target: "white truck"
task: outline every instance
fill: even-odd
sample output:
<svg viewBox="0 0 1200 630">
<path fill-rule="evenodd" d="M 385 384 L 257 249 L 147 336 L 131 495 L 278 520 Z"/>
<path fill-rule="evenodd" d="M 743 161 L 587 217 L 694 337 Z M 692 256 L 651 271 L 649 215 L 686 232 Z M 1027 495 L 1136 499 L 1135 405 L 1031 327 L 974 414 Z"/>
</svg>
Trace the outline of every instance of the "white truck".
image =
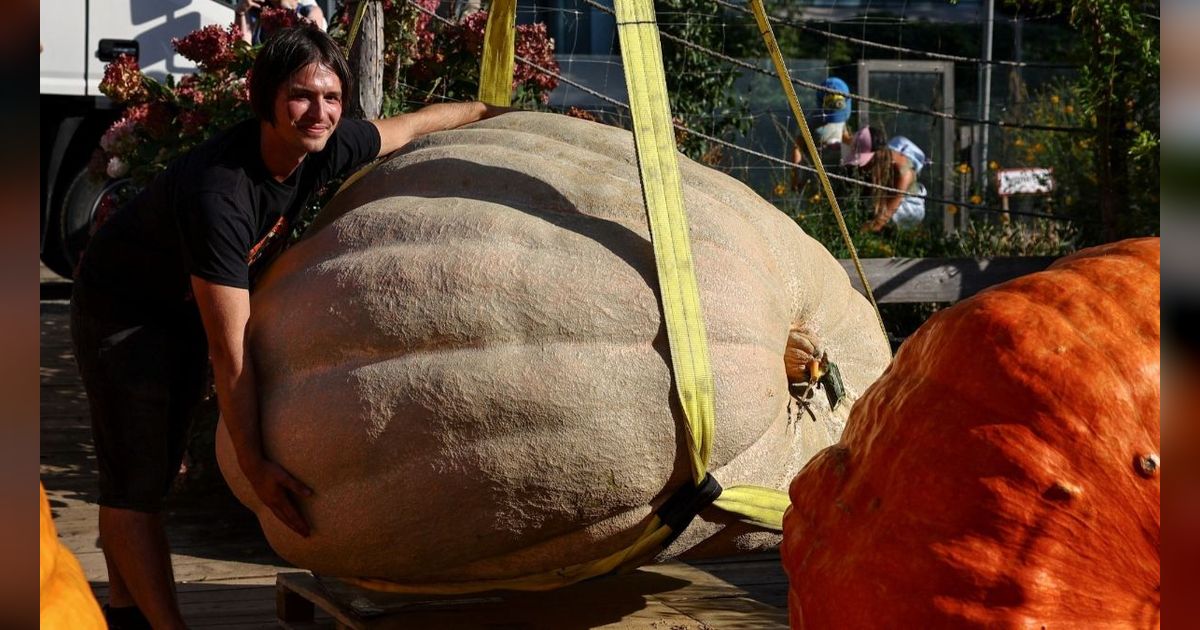
<svg viewBox="0 0 1200 630">
<path fill-rule="evenodd" d="M 108 184 L 88 178 L 85 168 L 103 133 L 120 112 L 99 90 L 106 63 L 123 52 L 136 56 L 145 74 L 160 80 L 172 73 L 178 79 L 195 71 L 194 64 L 175 53 L 170 41 L 210 24 L 229 25 L 233 20 L 234 0 L 40 0 L 41 258 L 50 269 L 68 277 L 86 241 L 93 214 Z"/>
</svg>

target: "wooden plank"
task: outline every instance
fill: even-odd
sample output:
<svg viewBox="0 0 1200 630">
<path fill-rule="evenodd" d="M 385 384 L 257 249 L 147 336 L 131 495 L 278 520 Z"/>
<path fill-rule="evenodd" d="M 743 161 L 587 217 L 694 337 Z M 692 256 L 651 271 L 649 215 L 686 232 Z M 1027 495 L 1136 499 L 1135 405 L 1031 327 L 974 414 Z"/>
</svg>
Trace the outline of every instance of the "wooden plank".
<svg viewBox="0 0 1200 630">
<path fill-rule="evenodd" d="M 882 258 L 860 259 L 878 303 L 947 302 L 954 302 L 973 295 L 986 288 L 1020 276 L 1045 270 L 1057 257 L 1002 257 L 989 259 L 949 258 L 914 259 L 910 258 Z M 852 261 L 842 258 L 841 263 L 856 290 L 863 290 Z"/>
<path fill-rule="evenodd" d="M 239 578 L 261 578 L 273 576 L 280 571 L 293 570 L 286 563 L 267 557 L 257 556 L 235 560 L 223 558 L 208 558 L 172 553 L 171 558 L 176 580 L 180 582 L 195 582 L 224 581 Z M 107 580 L 107 567 L 102 553 L 96 550 L 76 554 L 86 576 L 89 581 L 102 582 Z"/>
<path fill-rule="evenodd" d="M 625 575 L 604 577 L 548 593 L 532 593 L 499 591 L 455 596 L 437 596 L 382 593 L 364 590 L 333 578 L 318 578 L 306 573 L 280 573 L 277 584 L 285 593 L 281 597 L 280 616 L 296 618 L 281 625 L 297 628 L 309 627 L 307 610 L 297 610 L 291 594 L 312 602 L 346 627 L 364 630 L 387 627 L 436 627 L 440 628 L 503 627 L 675 628 L 700 630 L 725 627 L 786 628 L 786 611 L 748 598 L 744 591 L 695 568 L 678 562 L 646 567 Z"/>
<path fill-rule="evenodd" d="M 767 605 L 748 598 L 725 598 L 716 602 L 700 600 L 671 601 L 670 606 L 700 622 L 705 628 L 718 629 L 751 628 L 765 630 L 774 629 L 785 630 L 789 628 L 787 610 Z"/>
</svg>

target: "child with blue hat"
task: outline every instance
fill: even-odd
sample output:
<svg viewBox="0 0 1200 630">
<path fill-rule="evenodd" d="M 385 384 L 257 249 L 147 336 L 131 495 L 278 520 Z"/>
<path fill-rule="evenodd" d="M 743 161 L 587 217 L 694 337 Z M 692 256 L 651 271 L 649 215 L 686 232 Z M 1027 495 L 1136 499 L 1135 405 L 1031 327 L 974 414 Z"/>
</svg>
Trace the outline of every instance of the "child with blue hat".
<svg viewBox="0 0 1200 630">
<path fill-rule="evenodd" d="M 827 162 L 831 156 L 827 151 L 839 147 L 851 140 L 847 127 L 852 109 L 852 101 L 849 88 L 845 81 L 836 77 L 829 77 L 822 82 L 821 89 L 815 92 L 815 106 L 806 113 L 805 118 L 816 146 Z M 802 164 L 805 158 L 801 140 L 797 138 L 793 144 L 792 155 L 792 163 Z M 798 172 L 794 171 L 792 181 L 794 189 L 799 189 L 801 179 Z M 832 156 L 835 164 L 840 153 L 834 152 Z"/>
<path fill-rule="evenodd" d="M 851 114 L 852 102 L 848 86 L 841 78 L 829 77 L 820 84 L 827 90 L 816 91 L 816 106 L 806 117 L 808 125 L 814 136 L 814 140 L 819 147 L 834 144 L 840 144 L 846 140 L 846 125 Z"/>
</svg>

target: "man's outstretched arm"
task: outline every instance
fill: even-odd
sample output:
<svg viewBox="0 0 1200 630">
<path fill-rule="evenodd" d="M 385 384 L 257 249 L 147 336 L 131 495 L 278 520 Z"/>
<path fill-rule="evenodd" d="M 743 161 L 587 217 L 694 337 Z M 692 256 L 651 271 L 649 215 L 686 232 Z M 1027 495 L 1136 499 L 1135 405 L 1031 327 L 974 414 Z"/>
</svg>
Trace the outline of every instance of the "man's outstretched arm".
<svg viewBox="0 0 1200 630">
<path fill-rule="evenodd" d="M 383 156 L 394 152 L 418 137 L 432 132 L 452 129 L 512 110 L 508 108 L 498 107 L 475 101 L 462 103 L 442 103 L 430 105 L 414 112 L 403 114 L 388 118 L 372 120 L 380 132 L 381 146 L 378 156 Z"/>
<path fill-rule="evenodd" d="M 192 276 L 191 283 L 207 336 L 220 410 L 235 449 L 238 464 L 259 497 L 273 512 L 279 520 L 302 536 L 309 535 L 309 527 L 300 512 L 293 497 L 310 496 L 312 491 L 276 463 L 266 457 L 262 445 L 255 374 L 245 343 L 245 332 L 250 313 L 249 290 L 220 285 Z"/>
</svg>

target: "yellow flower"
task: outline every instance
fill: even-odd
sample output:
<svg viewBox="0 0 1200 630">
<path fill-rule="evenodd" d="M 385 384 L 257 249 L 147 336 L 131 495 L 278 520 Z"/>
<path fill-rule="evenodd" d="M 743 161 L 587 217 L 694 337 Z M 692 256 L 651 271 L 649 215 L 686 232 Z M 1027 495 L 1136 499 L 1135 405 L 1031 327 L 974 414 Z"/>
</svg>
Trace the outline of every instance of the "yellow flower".
<svg viewBox="0 0 1200 630">
<path fill-rule="evenodd" d="M 959 209 L 958 206 L 952 204 L 948 204 L 950 205 L 947 205 L 947 212 L 951 215 L 956 215 Z"/>
<path fill-rule="evenodd" d="M 1039 154 L 1045 152 L 1046 148 L 1042 143 L 1036 143 L 1033 148 L 1034 153 Z"/>
<path fill-rule="evenodd" d="M 821 197 L 820 193 L 818 193 L 813 195 L 809 198 L 809 202 L 812 203 L 816 203 L 820 201 Z"/>
<path fill-rule="evenodd" d="M 1021 138 L 1017 138 L 1014 142 L 1014 146 L 1020 147 L 1025 145 L 1025 141 Z"/>
<path fill-rule="evenodd" d="M 784 183 L 780 182 L 774 187 L 773 192 L 775 196 L 782 196 L 786 194 L 787 188 Z"/>
<path fill-rule="evenodd" d="M 970 166 L 965 162 L 959 164 L 956 169 L 958 173 L 963 174 L 968 174 L 971 170 Z"/>
<path fill-rule="evenodd" d="M 1074 107 L 1071 105 L 1067 105 L 1064 109 L 1065 113 L 1069 114 L 1073 114 L 1074 112 Z"/>
<path fill-rule="evenodd" d="M 1056 104 L 1060 103 L 1060 97 L 1057 95 L 1051 95 L 1050 98 L 1051 103 Z"/>
<path fill-rule="evenodd" d="M 990 161 L 988 167 L 989 165 L 989 169 L 994 170 L 998 170 L 999 168 L 999 164 L 995 161 Z"/>
<path fill-rule="evenodd" d="M 976 205 L 980 205 L 983 201 L 981 196 L 977 194 L 970 196 L 970 202 Z"/>
</svg>

